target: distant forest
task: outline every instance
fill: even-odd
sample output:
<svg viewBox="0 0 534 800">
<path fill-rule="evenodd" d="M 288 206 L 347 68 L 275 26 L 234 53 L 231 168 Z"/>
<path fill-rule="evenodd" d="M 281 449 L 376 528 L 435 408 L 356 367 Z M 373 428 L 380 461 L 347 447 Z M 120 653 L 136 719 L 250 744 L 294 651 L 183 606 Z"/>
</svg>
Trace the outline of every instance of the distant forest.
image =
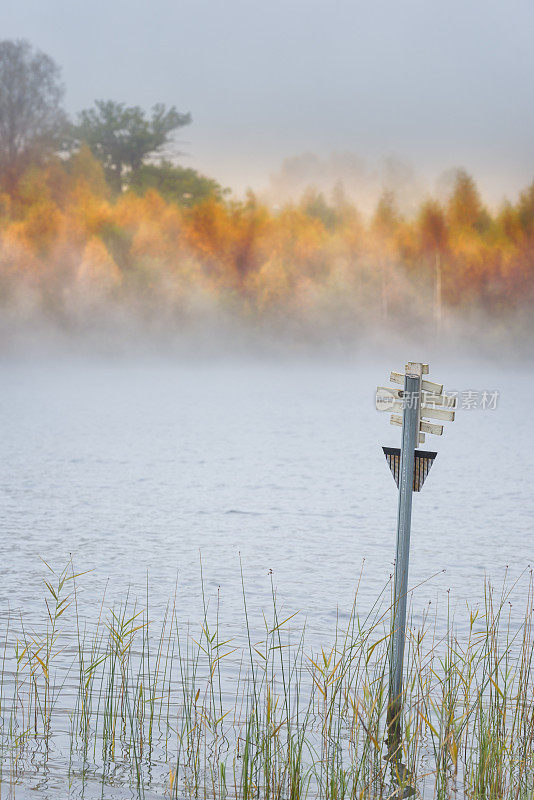
<svg viewBox="0 0 534 800">
<path fill-rule="evenodd" d="M 488 328 L 503 336 L 510 324 L 529 325 L 534 289 L 534 183 L 493 214 L 485 205 L 473 178 L 459 168 L 447 200 L 428 197 L 412 216 L 401 214 L 394 193 L 384 192 L 370 218 L 364 218 L 339 185 L 329 196 L 310 187 L 299 200 L 275 208 L 259 201 L 252 191 L 240 202 L 216 181 L 178 163 L 176 132 L 193 121 L 190 114 L 161 104 L 148 111 L 111 100 L 99 101 L 70 120 L 64 112 L 60 70 L 53 60 L 24 41 L 0 41 L 0 313 L 5 325 L 44 320 L 67 332 L 123 315 L 147 326 L 180 330 L 219 315 L 252 326 L 272 325 L 319 337 L 334 330 L 360 332 L 383 326 L 396 331 L 408 312 L 415 322 L 445 331 L 451 319 L 485 318 Z"/>
</svg>

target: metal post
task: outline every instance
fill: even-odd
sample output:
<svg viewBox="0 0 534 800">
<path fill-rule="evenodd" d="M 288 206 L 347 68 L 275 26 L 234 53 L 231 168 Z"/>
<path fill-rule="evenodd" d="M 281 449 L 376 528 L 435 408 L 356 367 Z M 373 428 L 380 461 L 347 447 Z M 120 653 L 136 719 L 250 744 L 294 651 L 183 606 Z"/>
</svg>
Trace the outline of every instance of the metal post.
<svg viewBox="0 0 534 800">
<path fill-rule="evenodd" d="M 394 584 L 394 601 L 391 626 L 389 694 L 387 720 L 388 736 L 388 757 L 392 760 L 398 761 L 400 757 L 402 722 L 403 661 L 404 655 L 410 538 L 414 469 L 414 451 L 418 444 L 421 383 L 421 375 L 406 373 L 403 396 L 404 400 L 399 487 L 398 519 Z"/>
</svg>

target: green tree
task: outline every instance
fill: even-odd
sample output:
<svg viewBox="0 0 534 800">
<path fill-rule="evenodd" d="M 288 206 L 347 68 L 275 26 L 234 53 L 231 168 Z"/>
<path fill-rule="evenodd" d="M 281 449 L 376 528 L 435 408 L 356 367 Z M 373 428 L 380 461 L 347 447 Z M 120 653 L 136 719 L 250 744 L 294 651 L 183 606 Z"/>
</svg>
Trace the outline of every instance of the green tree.
<svg viewBox="0 0 534 800">
<path fill-rule="evenodd" d="M 154 105 L 150 119 L 139 106 L 127 107 L 122 103 L 100 100 L 95 102 L 95 107 L 80 112 L 78 124 L 72 127 L 72 144 L 76 147 L 85 142 L 102 164 L 109 182 L 116 191 L 122 191 L 127 173 L 141 168 L 148 156 L 157 153 L 170 144 L 172 135 L 175 131 L 191 122 L 191 115 L 178 112 L 174 106 L 168 109 L 162 104 Z"/>
<path fill-rule="evenodd" d="M 320 220 L 327 230 L 334 230 L 339 223 L 340 218 L 335 208 L 331 205 L 329 205 L 323 193 L 317 190 L 313 187 L 309 187 L 304 194 L 301 201 L 302 210 L 310 217 Z"/>
<path fill-rule="evenodd" d="M 136 193 L 142 195 L 150 189 L 154 189 L 167 201 L 190 207 L 209 198 L 221 199 L 229 190 L 224 188 L 216 181 L 199 173 L 191 168 L 183 168 L 163 159 L 159 164 L 150 163 L 145 164 L 132 171 L 128 179 L 128 186 Z"/>
<path fill-rule="evenodd" d="M 534 239 L 534 181 L 526 190 L 521 193 L 517 207 L 519 220 L 523 231 L 529 237 Z"/>
<path fill-rule="evenodd" d="M 49 56 L 34 48 L 25 40 L 2 40 L 0 44 L 0 181 L 8 191 L 12 191 L 21 174 L 31 165 L 40 163 L 59 146 L 65 129 L 66 119 L 61 104 L 64 91 L 60 79 L 60 69 Z"/>
</svg>

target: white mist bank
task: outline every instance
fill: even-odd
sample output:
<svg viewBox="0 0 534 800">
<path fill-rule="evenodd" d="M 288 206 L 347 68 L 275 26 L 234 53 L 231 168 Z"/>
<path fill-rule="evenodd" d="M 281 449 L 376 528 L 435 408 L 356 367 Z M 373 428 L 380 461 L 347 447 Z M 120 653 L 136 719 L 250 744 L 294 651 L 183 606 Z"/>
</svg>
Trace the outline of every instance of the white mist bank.
<svg viewBox="0 0 534 800">
<path fill-rule="evenodd" d="M 529 363 L 533 354 L 534 328 L 530 306 L 500 318 L 475 308 L 463 313 L 444 308 L 437 322 L 432 305 L 415 300 L 405 310 L 385 317 L 374 309 L 351 309 L 350 304 L 306 310 L 295 318 L 280 311 L 258 316 L 211 303 L 180 316 L 165 310 L 148 316 L 128 306 L 103 307 L 75 316 L 54 317 L 33 309 L 28 313 L 16 306 L 0 311 L 0 358 L 53 358 L 58 357 L 180 358 L 187 361 L 233 358 L 274 358 L 278 359 L 307 358 L 370 358 L 391 353 L 421 352 L 423 358 L 438 357 L 442 359 Z"/>
</svg>

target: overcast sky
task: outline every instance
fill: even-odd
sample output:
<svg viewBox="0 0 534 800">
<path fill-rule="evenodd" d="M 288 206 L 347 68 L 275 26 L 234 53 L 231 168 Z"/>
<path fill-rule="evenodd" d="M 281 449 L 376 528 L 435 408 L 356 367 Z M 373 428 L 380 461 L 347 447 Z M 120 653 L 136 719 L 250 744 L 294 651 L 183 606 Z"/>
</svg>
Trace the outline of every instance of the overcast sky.
<svg viewBox="0 0 534 800">
<path fill-rule="evenodd" d="M 148 107 L 160 100 L 192 113 L 193 124 L 182 131 L 183 162 L 209 173 L 241 191 L 247 184 L 261 190 L 285 157 L 311 152 L 325 158 L 338 151 L 351 151 L 371 166 L 392 153 L 412 164 L 418 173 L 430 179 L 449 167 L 463 165 L 474 174 L 486 196 L 494 202 L 503 194 L 512 195 L 534 179 L 534 0 L 275 0 L 0 0 L 0 35 L 5 38 L 26 38 L 53 57 L 63 69 L 67 109 L 72 113 L 103 97 Z"/>
</svg>

